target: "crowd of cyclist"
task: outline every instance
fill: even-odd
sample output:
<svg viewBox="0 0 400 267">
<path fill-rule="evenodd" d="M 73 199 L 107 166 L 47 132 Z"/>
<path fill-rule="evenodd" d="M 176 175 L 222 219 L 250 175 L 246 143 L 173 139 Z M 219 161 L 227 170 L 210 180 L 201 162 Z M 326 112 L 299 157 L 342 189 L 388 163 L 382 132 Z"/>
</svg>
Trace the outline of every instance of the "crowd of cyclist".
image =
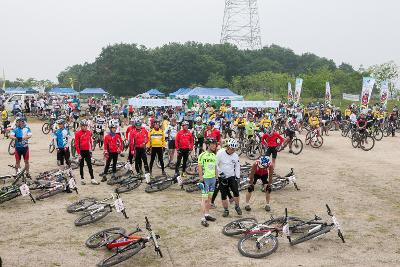
<svg viewBox="0 0 400 267">
<path fill-rule="evenodd" d="M 236 151 L 243 140 L 252 140 L 257 134 L 265 148 L 265 153 L 253 163 L 250 174 L 250 184 L 246 198 L 245 210 L 250 211 L 249 199 L 258 179 L 262 181 L 266 195 L 266 212 L 271 209 L 269 204 L 273 171 L 275 167 L 279 148 L 289 143 L 289 154 L 291 150 L 290 141 L 298 130 L 314 130 L 326 135 L 331 128 L 338 129 L 342 121 L 350 121 L 362 131 L 374 120 L 382 124 L 389 121 L 398 124 L 398 110 L 396 106 L 389 115 L 379 106 L 361 110 L 353 104 L 342 113 L 340 109 L 327 105 L 311 104 L 305 107 L 281 103 L 278 108 L 252 109 L 235 109 L 222 102 L 219 108 L 207 103 L 194 103 L 192 108 L 180 107 L 134 108 L 128 105 L 114 104 L 111 99 L 89 100 L 89 109 L 82 113 L 79 98 L 53 98 L 50 109 L 45 105 L 35 112 L 48 112 L 53 125 L 52 134 L 57 152 L 57 161 L 60 166 L 69 165 L 71 158 L 70 146 L 73 145 L 79 159 L 81 184 L 85 186 L 84 171 L 84 162 L 88 166 L 91 184 L 98 185 L 93 173 L 91 161 L 94 134 L 104 141 L 103 156 L 106 162 L 101 181 L 106 182 L 108 170 L 111 164 L 111 179 L 115 178 L 117 162 L 128 144 L 128 155 L 127 159 L 131 166 L 129 172 L 143 174 L 148 182 L 151 178 L 155 159 L 159 160 L 162 175 L 166 175 L 163 158 L 166 148 L 170 165 L 174 162 L 175 175 L 176 179 L 185 179 L 188 159 L 190 155 L 198 161 L 202 193 L 202 225 L 208 226 L 208 222 L 217 220 L 209 214 L 210 208 L 215 207 L 216 194 L 220 191 L 224 210 L 223 217 L 229 216 L 228 201 L 235 203 L 235 211 L 240 215 L 238 180 L 240 180 L 240 160 Z M 29 152 L 28 141 L 33 135 L 27 123 L 27 114 L 18 104 L 12 112 L 15 116 L 14 122 L 10 124 L 10 115 L 0 106 L 4 132 L 9 128 L 10 138 L 16 141 L 16 164 L 18 168 L 22 157 L 25 162 L 27 175 L 29 176 Z M 37 102 L 46 102 L 42 97 Z M 150 155 L 149 164 L 147 157 L 148 151 Z M 27 111 L 33 112 L 31 107 Z"/>
</svg>

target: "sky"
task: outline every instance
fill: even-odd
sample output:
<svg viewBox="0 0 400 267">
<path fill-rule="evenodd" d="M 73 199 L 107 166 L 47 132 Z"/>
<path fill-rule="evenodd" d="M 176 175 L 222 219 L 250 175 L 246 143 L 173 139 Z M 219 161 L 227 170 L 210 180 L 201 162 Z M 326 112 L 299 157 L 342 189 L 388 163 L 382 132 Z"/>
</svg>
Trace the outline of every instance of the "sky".
<svg viewBox="0 0 400 267">
<path fill-rule="evenodd" d="M 57 80 L 57 75 L 68 66 L 94 61 L 104 46 L 120 42 L 142 44 L 152 48 L 171 42 L 195 41 L 213 43 L 219 43 L 223 18 L 225 0 L 51 0 L 0 0 L 0 72 L 4 67 L 6 79 L 13 80 L 18 77 Z M 349 63 L 358 69 L 360 65 L 368 66 L 393 60 L 400 65 L 400 35 L 397 28 L 400 24 L 400 0 L 259 0 L 258 3 L 263 46 L 274 44 L 289 48 L 300 54 L 307 52 L 332 59 L 338 64 L 344 62 Z"/>
</svg>

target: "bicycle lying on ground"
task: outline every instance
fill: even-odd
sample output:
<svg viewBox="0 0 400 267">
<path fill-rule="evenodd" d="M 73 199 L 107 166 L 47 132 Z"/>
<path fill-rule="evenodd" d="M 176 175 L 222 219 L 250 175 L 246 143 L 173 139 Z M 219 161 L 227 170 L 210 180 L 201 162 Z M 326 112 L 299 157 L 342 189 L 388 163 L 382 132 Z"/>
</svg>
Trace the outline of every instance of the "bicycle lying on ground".
<svg viewBox="0 0 400 267">
<path fill-rule="evenodd" d="M 112 266 L 127 260 L 136 254 L 141 250 L 145 248 L 147 243 L 152 242 L 156 252 L 161 258 L 163 255 L 157 240 L 161 237 L 152 230 L 151 225 L 147 217 L 145 217 L 146 225 L 146 229 L 148 232 L 147 236 L 135 235 L 142 230 L 138 226 L 135 231 L 125 235 L 126 229 L 118 227 L 103 230 L 90 236 L 85 242 L 86 246 L 93 249 L 103 247 L 105 247 L 109 250 L 116 248 L 116 250 L 110 257 L 106 258 L 96 265 L 101 267 Z"/>
<path fill-rule="evenodd" d="M 24 175 L 25 171 L 25 168 L 24 168 L 20 170 L 14 175 L 10 175 L 2 176 L 1 175 L 0 180 L 6 181 L 4 180 L 9 179 L 14 179 L 14 180 L 11 185 L 0 188 L 0 204 L 13 199 L 19 196 L 29 196 L 31 200 L 35 203 L 35 200 L 30 192 L 26 179 Z M 10 167 L 14 169 L 15 169 L 15 166 L 9 165 L 8 166 Z"/>
<path fill-rule="evenodd" d="M 85 198 L 74 203 L 68 206 L 67 209 L 68 213 L 85 212 L 82 216 L 75 220 L 75 225 L 80 226 L 92 223 L 100 220 L 108 215 L 114 208 L 117 212 L 121 212 L 127 220 L 129 218 L 126 213 L 124 204 L 122 200 L 117 193 L 114 197 L 113 193 L 110 198 L 102 199 L 104 200 L 99 201 L 94 198 Z"/>
</svg>

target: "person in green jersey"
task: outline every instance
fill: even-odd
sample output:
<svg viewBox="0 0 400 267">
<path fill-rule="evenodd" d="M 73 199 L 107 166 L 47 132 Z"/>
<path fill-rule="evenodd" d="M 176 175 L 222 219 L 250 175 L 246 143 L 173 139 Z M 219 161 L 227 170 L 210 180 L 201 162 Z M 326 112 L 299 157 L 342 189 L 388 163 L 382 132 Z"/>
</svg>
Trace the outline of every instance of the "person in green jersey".
<svg viewBox="0 0 400 267">
<path fill-rule="evenodd" d="M 216 175 L 217 171 L 216 166 L 216 158 L 217 140 L 214 138 L 207 138 L 205 141 L 208 146 L 207 150 L 199 155 L 198 162 L 198 169 L 200 180 L 199 186 L 200 186 L 202 195 L 201 208 L 202 208 L 203 216 L 201 219 L 201 225 L 207 227 L 209 226 L 208 221 L 215 221 L 216 219 L 209 214 L 211 197 L 212 197 L 215 188 L 216 180 Z"/>
<path fill-rule="evenodd" d="M 256 125 L 254 121 L 254 118 L 252 117 L 250 117 L 248 122 L 245 125 L 245 130 L 247 139 L 251 140 L 253 138 L 256 127 Z"/>
</svg>

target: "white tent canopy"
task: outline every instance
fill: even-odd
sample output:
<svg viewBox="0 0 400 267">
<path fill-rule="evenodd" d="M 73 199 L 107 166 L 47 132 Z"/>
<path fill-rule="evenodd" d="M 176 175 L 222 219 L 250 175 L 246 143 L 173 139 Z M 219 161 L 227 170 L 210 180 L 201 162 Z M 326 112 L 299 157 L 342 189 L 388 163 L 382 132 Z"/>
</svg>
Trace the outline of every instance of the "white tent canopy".
<svg viewBox="0 0 400 267">
<path fill-rule="evenodd" d="M 239 108 L 278 108 L 279 106 L 280 101 L 232 101 L 231 104 L 232 107 Z"/>
<path fill-rule="evenodd" d="M 148 99 L 134 98 L 130 98 L 129 101 L 129 105 L 131 105 L 134 107 L 143 107 L 141 106 L 152 107 L 171 106 L 182 106 L 182 100 L 172 99 Z"/>
</svg>

